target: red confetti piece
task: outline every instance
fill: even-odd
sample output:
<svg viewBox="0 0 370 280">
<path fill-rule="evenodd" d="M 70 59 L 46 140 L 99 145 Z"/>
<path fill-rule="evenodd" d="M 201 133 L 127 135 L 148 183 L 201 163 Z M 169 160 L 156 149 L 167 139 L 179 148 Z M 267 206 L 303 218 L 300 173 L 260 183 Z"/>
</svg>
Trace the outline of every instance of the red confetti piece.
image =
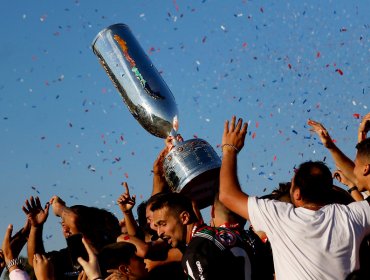
<svg viewBox="0 0 370 280">
<path fill-rule="evenodd" d="M 277 156 L 275 155 L 273 159 L 275 162 L 277 160 Z"/>
<path fill-rule="evenodd" d="M 128 173 L 124 173 L 125 178 L 126 178 L 130 177 L 128 175 Z"/>
<path fill-rule="evenodd" d="M 343 71 L 342 70 L 338 68 L 339 69 L 334 70 L 337 72 L 341 75 L 343 75 Z"/>
<path fill-rule="evenodd" d="M 321 54 L 319 51 L 316 53 L 316 58 L 320 58 Z"/>
<path fill-rule="evenodd" d="M 179 7 L 176 2 L 176 0 L 173 0 L 173 3 L 177 12 L 179 11 Z"/>
<path fill-rule="evenodd" d="M 256 128 L 260 127 L 259 126 L 259 122 L 256 122 Z"/>
<path fill-rule="evenodd" d="M 255 139 L 256 135 L 256 132 L 253 132 L 252 137 L 252 139 Z"/>
<path fill-rule="evenodd" d="M 291 69 L 292 67 L 292 65 L 290 64 L 288 64 L 288 68 Z"/>
<path fill-rule="evenodd" d="M 247 47 L 247 43 L 245 42 L 243 42 L 242 46 L 243 48 Z"/>
<path fill-rule="evenodd" d="M 354 113 L 353 116 L 354 118 L 359 119 L 360 118 L 360 114 L 356 113 Z"/>
</svg>

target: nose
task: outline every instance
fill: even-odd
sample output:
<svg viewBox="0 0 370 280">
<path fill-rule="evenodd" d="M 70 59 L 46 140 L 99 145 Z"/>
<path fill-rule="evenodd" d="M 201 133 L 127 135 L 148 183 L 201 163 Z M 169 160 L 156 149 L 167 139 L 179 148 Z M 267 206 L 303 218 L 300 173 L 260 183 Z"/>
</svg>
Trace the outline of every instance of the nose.
<svg viewBox="0 0 370 280">
<path fill-rule="evenodd" d="M 160 228 L 162 227 L 158 226 L 157 226 L 156 230 L 157 229 L 158 238 L 159 236 L 161 238 L 164 234 L 164 230 Z"/>
</svg>

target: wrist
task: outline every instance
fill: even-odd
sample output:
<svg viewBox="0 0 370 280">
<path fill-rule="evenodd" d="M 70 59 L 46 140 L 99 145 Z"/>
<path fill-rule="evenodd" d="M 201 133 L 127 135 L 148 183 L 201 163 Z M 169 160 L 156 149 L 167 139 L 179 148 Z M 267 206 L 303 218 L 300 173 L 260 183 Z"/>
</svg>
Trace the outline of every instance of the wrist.
<svg viewBox="0 0 370 280">
<path fill-rule="evenodd" d="M 20 270 L 23 266 L 23 262 L 22 259 L 18 258 L 13 258 L 8 262 L 6 262 L 6 267 L 9 272 L 10 272 L 15 269 L 20 268 Z"/>
<path fill-rule="evenodd" d="M 236 154 L 240 151 L 235 145 L 226 143 L 221 145 L 221 149 L 223 154 L 231 152 Z"/>
<path fill-rule="evenodd" d="M 358 190 L 357 186 L 354 186 L 352 187 L 347 190 L 349 194 L 350 192 L 350 194 L 354 191 L 358 191 Z"/>
</svg>

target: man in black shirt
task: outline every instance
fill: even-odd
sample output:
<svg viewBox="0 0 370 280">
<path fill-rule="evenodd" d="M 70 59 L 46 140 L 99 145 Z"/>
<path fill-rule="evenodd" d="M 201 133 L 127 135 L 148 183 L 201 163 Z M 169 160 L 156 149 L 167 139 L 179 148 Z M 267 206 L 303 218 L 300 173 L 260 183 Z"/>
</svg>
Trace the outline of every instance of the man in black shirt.
<svg viewBox="0 0 370 280">
<path fill-rule="evenodd" d="M 189 279 L 245 279 L 244 265 L 245 251 L 234 249 L 234 254 L 231 248 L 241 248 L 243 242 L 239 235 L 230 229 L 222 227 L 218 228 L 213 228 L 199 222 L 193 210 L 191 200 L 179 193 L 170 193 L 163 196 L 151 205 L 154 223 L 157 227 L 159 237 L 166 241 L 173 247 L 179 248 L 183 253 L 182 265 Z"/>
</svg>

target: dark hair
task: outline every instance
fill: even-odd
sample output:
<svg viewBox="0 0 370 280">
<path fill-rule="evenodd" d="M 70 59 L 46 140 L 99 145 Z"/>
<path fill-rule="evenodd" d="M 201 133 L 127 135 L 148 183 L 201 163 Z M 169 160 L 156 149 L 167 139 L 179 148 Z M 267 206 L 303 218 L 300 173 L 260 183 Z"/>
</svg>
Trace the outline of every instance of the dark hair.
<svg viewBox="0 0 370 280">
<path fill-rule="evenodd" d="M 283 183 L 279 183 L 278 187 L 275 189 L 270 193 L 260 197 L 262 199 L 269 199 L 283 201 L 287 202 L 288 199 L 290 202 L 290 194 L 291 182 L 281 182 Z"/>
<path fill-rule="evenodd" d="M 137 214 L 138 220 L 137 218 L 139 228 L 145 228 L 147 225 L 146 213 L 147 201 L 142 201 L 137 207 Z"/>
<path fill-rule="evenodd" d="M 182 194 L 178 193 L 165 193 L 165 194 L 158 196 L 151 204 L 150 211 L 154 211 L 167 207 L 171 213 L 175 215 L 179 215 L 184 211 L 188 212 L 190 215 L 190 223 L 198 220 L 196 215 L 193 209 L 192 201 L 186 196 Z"/>
<path fill-rule="evenodd" d="M 117 237 L 120 235 L 121 231 L 117 217 L 112 213 L 104 209 L 94 207 L 90 207 L 82 205 L 74 205 L 69 208 L 77 215 L 76 226 L 79 231 L 89 240 L 99 252 L 103 246 L 116 242 Z"/>
<path fill-rule="evenodd" d="M 136 252 L 136 248 L 133 244 L 126 242 L 117 242 L 103 247 L 101 251 L 98 255 L 98 259 L 102 274 L 103 273 L 110 269 L 118 269 L 119 266 L 123 264 L 128 265 L 130 264 L 130 259 L 134 256 Z"/>
<path fill-rule="evenodd" d="M 357 153 L 359 155 L 365 157 L 369 162 L 370 160 L 370 138 L 367 138 L 365 139 L 356 145 Z"/>
<path fill-rule="evenodd" d="M 330 191 L 333 185 L 332 175 L 328 167 L 323 162 L 317 161 L 309 161 L 301 164 L 297 170 L 294 177 L 294 187 L 299 188 L 301 193 L 302 199 L 308 202 L 314 202 L 318 203 L 327 202 L 330 196 Z"/>
</svg>

